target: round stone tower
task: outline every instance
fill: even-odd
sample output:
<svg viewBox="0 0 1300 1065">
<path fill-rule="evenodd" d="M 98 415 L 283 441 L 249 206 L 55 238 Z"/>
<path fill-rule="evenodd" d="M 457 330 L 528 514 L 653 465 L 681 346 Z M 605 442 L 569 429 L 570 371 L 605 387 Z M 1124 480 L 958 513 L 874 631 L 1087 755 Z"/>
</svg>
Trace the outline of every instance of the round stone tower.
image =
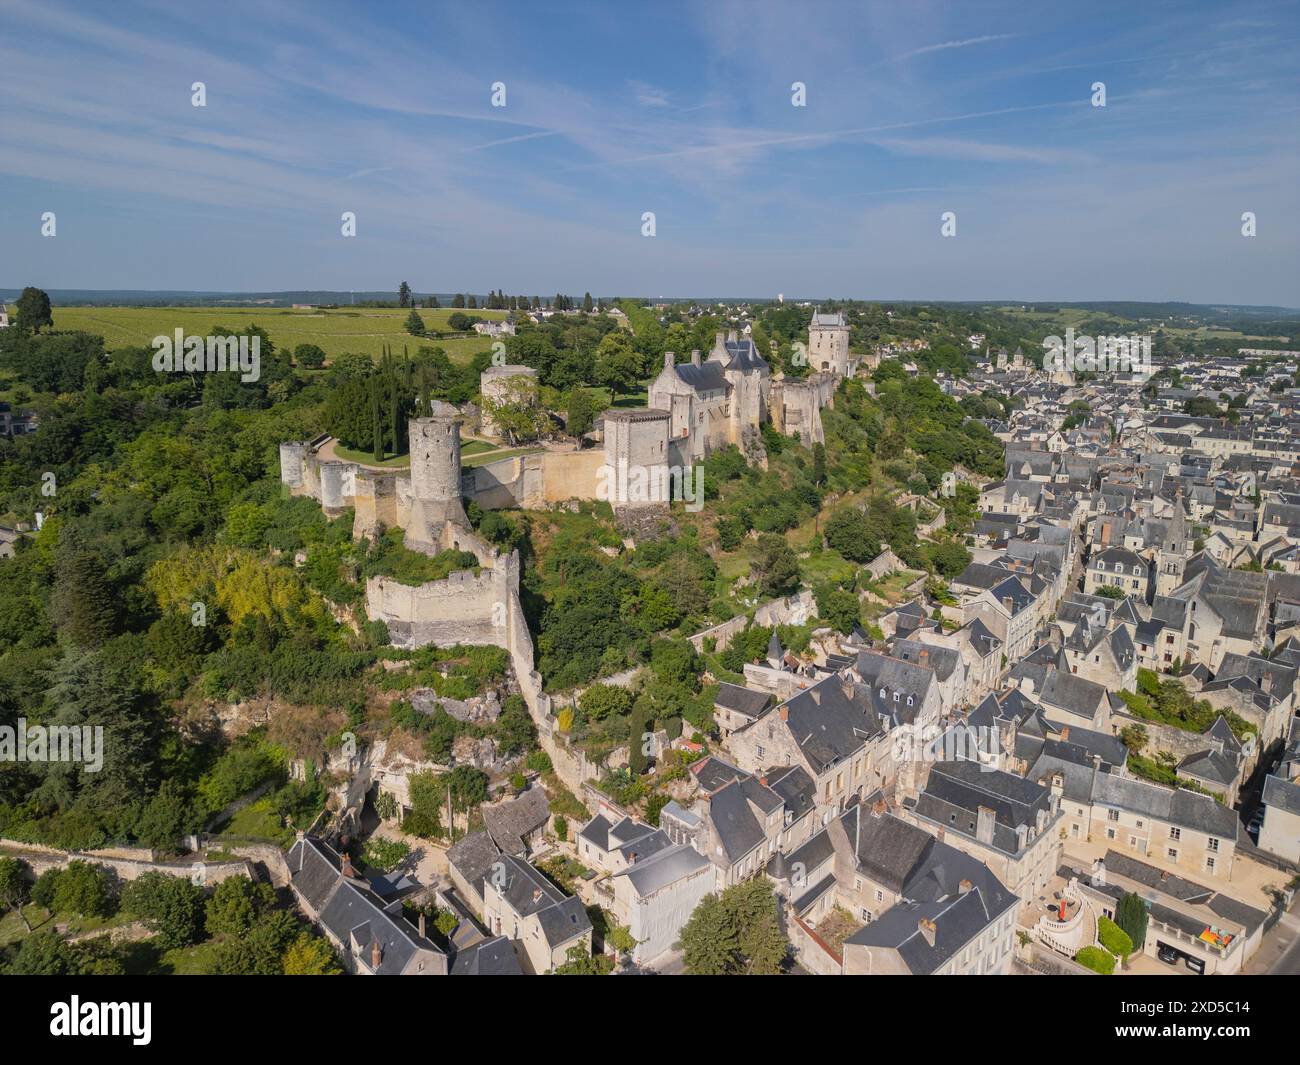
<svg viewBox="0 0 1300 1065">
<path fill-rule="evenodd" d="M 409 427 L 412 495 L 415 499 L 426 502 L 442 502 L 455 501 L 459 507 L 461 495 L 460 466 L 460 427 L 463 419 L 455 405 L 434 401 L 432 416 L 412 419 Z"/>
<path fill-rule="evenodd" d="M 435 400 L 430 417 L 412 419 L 409 424 L 411 489 L 412 495 L 411 518 L 406 534 L 407 546 L 439 544 L 442 528 L 447 521 L 462 527 L 469 524 L 461 503 L 460 411 L 453 405 Z"/>
</svg>

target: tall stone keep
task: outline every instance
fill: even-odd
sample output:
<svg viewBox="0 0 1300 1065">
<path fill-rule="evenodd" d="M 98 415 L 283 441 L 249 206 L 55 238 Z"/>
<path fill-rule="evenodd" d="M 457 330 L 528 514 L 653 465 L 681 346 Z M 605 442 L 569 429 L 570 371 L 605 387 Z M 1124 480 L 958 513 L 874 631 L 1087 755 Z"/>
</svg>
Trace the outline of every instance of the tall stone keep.
<svg viewBox="0 0 1300 1065">
<path fill-rule="evenodd" d="M 809 330 L 808 362 L 814 371 L 834 373 L 842 377 L 850 376 L 850 362 L 849 349 L 850 329 L 842 314 L 815 312 L 810 323 Z"/>
<path fill-rule="evenodd" d="M 462 506 L 461 485 L 460 430 L 462 417 L 454 405 L 434 401 L 430 416 L 412 419 L 409 424 L 411 493 L 411 517 L 406 532 L 407 546 L 438 549 L 443 541 L 443 527 L 447 522 L 463 528 L 469 524 Z"/>
</svg>

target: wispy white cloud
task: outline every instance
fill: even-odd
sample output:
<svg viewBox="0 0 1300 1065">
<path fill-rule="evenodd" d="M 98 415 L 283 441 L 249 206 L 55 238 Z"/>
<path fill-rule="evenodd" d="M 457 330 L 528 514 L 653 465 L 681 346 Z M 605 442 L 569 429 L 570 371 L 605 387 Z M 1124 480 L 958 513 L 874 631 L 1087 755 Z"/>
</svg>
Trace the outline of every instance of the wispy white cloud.
<svg viewBox="0 0 1300 1065">
<path fill-rule="evenodd" d="M 892 57 L 891 62 L 898 62 L 922 55 L 936 52 L 962 48 L 1016 38 L 1019 34 L 992 34 L 955 40 L 951 40 L 916 48 Z"/>
<path fill-rule="evenodd" d="M 628 84 L 637 103 L 643 107 L 664 108 L 671 106 L 669 95 L 666 90 L 641 81 L 631 80 Z"/>
</svg>

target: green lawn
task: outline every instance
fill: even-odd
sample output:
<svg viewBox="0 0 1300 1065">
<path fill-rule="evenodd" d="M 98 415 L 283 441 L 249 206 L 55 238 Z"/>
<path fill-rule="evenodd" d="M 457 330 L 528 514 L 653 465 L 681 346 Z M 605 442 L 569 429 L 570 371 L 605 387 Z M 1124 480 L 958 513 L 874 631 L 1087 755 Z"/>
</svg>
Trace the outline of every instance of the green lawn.
<svg viewBox="0 0 1300 1065">
<path fill-rule="evenodd" d="M 358 463 L 369 466 L 387 468 L 407 468 L 410 464 L 409 452 L 385 458 L 382 462 L 375 462 L 372 452 L 346 448 L 336 442 L 335 447 L 335 456 L 341 460 Z"/>
<path fill-rule="evenodd" d="M 835 550 L 827 548 L 799 560 L 799 565 L 805 583 L 813 587 L 826 582 L 841 582 L 852 578 L 859 566 L 845 559 Z"/>
<path fill-rule="evenodd" d="M 506 458 L 538 452 L 544 449 L 536 447 L 524 447 L 476 454 L 466 459 L 462 449 L 462 468 L 469 468 L 488 464 Z"/>
<path fill-rule="evenodd" d="M 73 936 L 102 929 L 106 930 L 130 922 L 131 918 L 119 913 L 111 917 L 88 917 L 72 914 L 53 914 L 35 903 L 30 903 L 23 908 L 23 912 L 34 931 L 53 931 L 56 924 L 67 924 L 64 936 Z M 0 948 L 8 947 L 20 941 L 28 934 L 17 911 L 8 911 L 0 920 Z"/>
<path fill-rule="evenodd" d="M 173 949 L 163 953 L 158 963 L 158 971 L 164 974 L 175 975 L 206 975 L 212 973 L 217 949 L 216 941 L 210 940 L 189 947 Z"/>
<path fill-rule="evenodd" d="M 282 840 L 287 844 L 292 841 L 294 833 L 282 826 L 280 816 L 269 799 L 262 798 L 246 806 L 235 814 L 221 832 L 219 837 L 251 837 L 275 840 Z"/>
<path fill-rule="evenodd" d="M 410 310 L 390 308 L 342 308 L 337 310 L 295 311 L 287 308 L 217 307 L 54 307 L 54 328 L 62 330 L 83 330 L 103 336 L 108 348 L 150 345 L 154 336 L 172 334 L 178 326 L 190 335 L 206 335 L 215 325 L 238 329 L 254 324 L 266 330 L 279 351 L 305 343 L 317 344 L 331 358 L 349 351 L 378 357 L 386 345 L 400 355 L 404 347 L 412 354 L 422 345 L 442 347 L 455 362 L 466 362 L 477 352 L 491 351 L 491 341 L 484 337 L 415 338 L 403 328 Z M 448 330 L 447 320 L 453 309 L 419 310 L 427 328 Z M 506 317 L 503 311 L 463 311 L 483 319 Z"/>
</svg>

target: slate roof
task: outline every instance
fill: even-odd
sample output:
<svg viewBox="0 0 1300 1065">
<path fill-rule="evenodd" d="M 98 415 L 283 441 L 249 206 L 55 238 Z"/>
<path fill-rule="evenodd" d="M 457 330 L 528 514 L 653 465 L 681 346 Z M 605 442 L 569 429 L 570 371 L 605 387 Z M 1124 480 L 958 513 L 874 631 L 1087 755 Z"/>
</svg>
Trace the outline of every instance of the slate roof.
<svg viewBox="0 0 1300 1065">
<path fill-rule="evenodd" d="M 847 938 L 844 945 L 894 949 L 913 974 L 931 974 L 941 967 L 998 918 L 1017 907 L 1019 901 L 984 864 L 946 844 L 932 839 L 932 845 L 914 869 L 901 894 L 906 901 L 900 902 Z M 933 947 L 928 943 L 919 926 L 921 918 L 934 922 L 935 932 Z M 963 892 L 961 883 L 969 880 L 969 889 Z"/>
<path fill-rule="evenodd" d="M 1101 685 L 1059 668 L 1047 670 L 1040 696 L 1041 702 L 1091 720 L 1106 694 L 1106 689 Z"/>
<path fill-rule="evenodd" d="M 989 590 L 998 603 L 1006 607 L 1006 600 L 1010 600 L 1010 613 L 1013 617 L 1031 606 L 1034 601 L 1033 595 L 1026 589 L 1019 579 L 1013 577 L 1009 577 Z"/>
<path fill-rule="evenodd" d="M 752 690 L 739 685 L 721 682 L 714 700 L 716 705 L 750 718 L 758 717 L 773 704 L 774 698 L 771 693 Z"/>
<path fill-rule="evenodd" d="M 710 795 L 710 818 L 717 838 L 730 864 L 735 864 L 766 840 L 764 828 L 751 808 L 742 782 L 736 780 Z"/>
<path fill-rule="evenodd" d="M 801 766 L 793 767 L 778 767 L 769 769 L 765 775 L 768 788 L 780 798 L 794 821 L 815 809 L 815 782 Z"/>
<path fill-rule="evenodd" d="M 962 662 L 961 653 L 956 649 L 912 639 L 900 639 L 895 641 L 892 650 L 894 657 L 931 669 L 940 681 L 946 681 Z"/>
<path fill-rule="evenodd" d="M 1270 775 L 1266 778 L 1262 794 L 1263 806 L 1280 809 L 1295 816 L 1300 816 L 1300 782 L 1290 781 L 1275 775 Z"/>
<path fill-rule="evenodd" d="M 939 842 L 927 832 L 890 813 L 875 813 L 872 808 L 859 803 L 841 815 L 841 822 L 856 856 L 858 866 L 862 873 L 896 893 L 906 894 L 909 883 L 918 877 L 925 867 L 925 861 Z"/>
<path fill-rule="evenodd" d="M 542 787 L 533 787 L 518 797 L 504 802 L 480 807 L 486 828 L 493 841 L 504 853 L 521 856 L 528 852 L 523 837 L 546 825 L 550 815 L 548 799 Z"/>
<path fill-rule="evenodd" d="M 677 363 L 673 368 L 679 379 L 697 392 L 726 391 L 731 387 L 726 379 L 722 365 L 719 361 L 707 360 L 697 366 L 690 363 Z"/>
<path fill-rule="evenodd" d="M 1225 786 L 1229 786 L 1236 780 L 1238 763 L 1236 759 L 1216 750 L 1204 750 L 1187 755 L 1176 765 L 1176 771 L 1183 775 L 1192 776 Z"/>
<path fill-rule="evenodd" d="M 452 960 L 450 975 L 524 975 L 510 940 L 503 936 L 496 936 L 476 943 L 459 951 Z"/>
<path fill-rule="evenodd" d="M 706 794 L 713 792 L 729 783 L 741 779 L 747 774 L 714 755 L 701 760 L 690 767 L 690 771 Z"/>
<path fill-rule="evenodd" d="M 790 698 L 778 710 L 783 714 L 789 733 L 816 774 L 849 758 L 864 747 L 867 740 L 881 733 L 881 726 L 863 686 L 850 684 L 838 675 L 832 675 Z"/>
<path fill-rule="evenodd" d="M 417 929 L 401 915 L 400 904 L 396 904 L 396 914 L 391 914 L 365 881 L 343 875 L 341 858 L 331 847 L 315 837 L 305 837 L 296 841 L 285 856 L 292 888 L 317 914 L 317 921 L 349 950 L 354 943 L 359 949 L 358 964 L 379 975 L 403 974 L 422 950 L 441 957 L 442 950 L 429 939 L 420 936 Z M 372 949 L 377 942 L 381 952 L 381 964 L 372 970 Z"/>
<path fill-rule="evenodd" d="M 747 371 L 751 370 L 770 371 L 770 365 L 762 358 L 752 340 L 746 338 L 737 340 L 726 340 L 725 344 L 726 360 L 717 360 L 728 370 L 736 370 Z"/>
<path fill-rule="evenodd" d="M 483 882 L 491 868 L 501 855 L 501 851 L 496 845 L 487 831 L 479 830 L 468 834 L 449 848 L 447 854 L 448 861 L 475 890 L 482 894 Z"/>
<path fill-rule="evenodd" d="M 1242 903 L 1214 888 L 1165 871 L 1116 850 L 1108 849 L 1104 861 L 1107 872 L 1119 875 L 1185 903 L 1208 906 L 1213 912 L 1243 924 L 1251 932 L 1267 919 L 1266 913 Z"/>
<path fill-rule="evenodd" d="M 581 900 L 576 896 L 567 896 L 548 879 L 524 860 L 508 855 L 501 857 L 502 875 L 500 880 L 493 880 L 507 905 L 520 916 L 537 916 L 539 924 L 549 946 L 554 948 L 580 936 L 591 930 L 591 924 Z"/>
<path fill-rule="evenodd" d="M 952 580 L 952 584 L 982 589 L 990 589 L 995 587 L 1010 576 L 1009 571 L 1004 567 L 982 563 L 972 562 L 956 577 Z"/>
<path fill-rule="evenodd" d="M 979 618 L 975 617 L 964 626 L 963 630 L 967 632 L 970 643 L 981 656 L 985 657 L 998 651 L 1002 645 L 1002 641 L 988 629 Z"/>
<path fill-rule="evenodd" d="M 1099 774 L 1094 782 L 1093 803 L 1124 809 L 1176 825 L 1218 837 L 1235 841 L 1238 837 L 1239 823 L 1233 811 L 1211 798 L 1182 789 L 1171 789 L 1136 778 L 1109 774 Z"/>
<path fill-rule="evenodd" d="M 617 875 L 627 878 L 636 890 L 637 895 L 643 898 L 709 867 L 710 861 L 692 847 L 685 845 L 672 845 L 640 860 Z"/>
<path fill-rule="evenodd" d="M 995 818 L 991 845 L 1005 854 L 1018 854 L 1021 848 L 1016 830 L 1023 828 L 1036 833 L 1039 813 L 1050 815 L 1050 792 L 1030 778 L 1024 778 L 999 770 L 990 772 L 974 761 L 942 762 L 933 766 L 926 786 L 915 802 L 916 813 L 940 826 L 975 839 L 979 807 L 987 807 L 994 811 Z"/>
<path fill-rule="evenodd" d="M 659 830 L 626 816 L 616 822 L 612 822 L 602 813 L 598 813 L 578 832 L 579 838 L 586 840 L 602 851 L 609 852 L 624 849 L 657 833 L 663 835 Z"/>
</svg>

